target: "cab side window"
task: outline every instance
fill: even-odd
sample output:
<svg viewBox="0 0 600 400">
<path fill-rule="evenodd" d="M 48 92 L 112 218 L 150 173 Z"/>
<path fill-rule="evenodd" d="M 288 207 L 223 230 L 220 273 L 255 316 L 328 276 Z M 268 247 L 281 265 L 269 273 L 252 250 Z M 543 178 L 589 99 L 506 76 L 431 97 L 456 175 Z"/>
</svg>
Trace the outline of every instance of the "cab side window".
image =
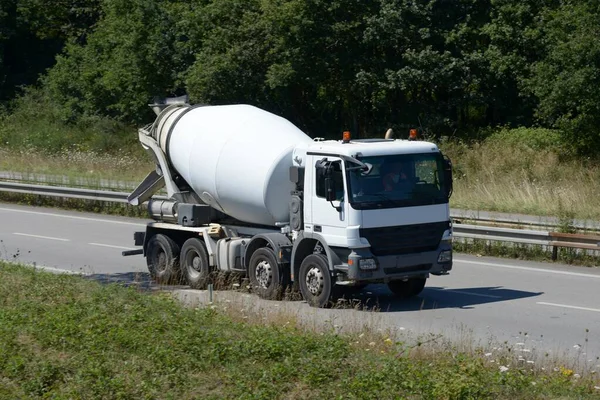
<svg viewBox="0 0 600 400">
<path fill-rule="evenodd" d="M 336 201 L 342 201 L 344 197 L 344 192 L 343 177 L 342 170 L 341 161 L 335 161 L 331 163 L 333 173 L 331 177 L 333 179 L 335 194 L 336 192 Z M 317 197 L 322 198 L 326 198 L 325 173 L 325 169 L 318 168 L 316 172 L 316 193 Z"/>
</svg>

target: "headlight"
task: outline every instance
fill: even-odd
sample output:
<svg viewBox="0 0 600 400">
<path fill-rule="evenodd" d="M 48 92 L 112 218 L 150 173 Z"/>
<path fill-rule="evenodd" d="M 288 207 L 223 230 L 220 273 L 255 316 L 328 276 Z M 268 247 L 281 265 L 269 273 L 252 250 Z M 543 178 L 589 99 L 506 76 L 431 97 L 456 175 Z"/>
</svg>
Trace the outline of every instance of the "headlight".
<svg viewBox="0 0 600 400">
<path fill-rule="evenodd" d="M 359 268 L 363 270 L 372 270 L 377 269 L 377 264 L 374 258 L 361 258 L 359 262 Z"/>
<path fill-rule="evenodd" d="M 441 251 L 438 257 L 438 263 L 447 263 L 452 261 L 452 251 L 450 250 L 443 250 L 445 251 Z"/>
<path fill-rule="evenodd" d="M 448 242 L 452 241 L 452 229 L 449 229 L 445 231 L 444 232 L 441 240 L 444 241 L 448 241 Z"/>
</svg>

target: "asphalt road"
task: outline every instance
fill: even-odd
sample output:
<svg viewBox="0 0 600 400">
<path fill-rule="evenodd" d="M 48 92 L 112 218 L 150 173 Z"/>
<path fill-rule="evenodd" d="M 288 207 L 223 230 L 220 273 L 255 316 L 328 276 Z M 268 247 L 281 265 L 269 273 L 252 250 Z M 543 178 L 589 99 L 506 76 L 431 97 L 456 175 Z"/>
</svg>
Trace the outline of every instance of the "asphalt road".
<svg viewBox="0 0 600 400">
<path fill-rule="evenodd" d="M 593 364 L 600 364 L 600 287 L 600 269 L 462 255 L 457 255 L 451 275 L 431 278 L 421 296 L 408 301 L 395 300 L 384 285 L 370 285 L 357 296 L 364 301 L 368 298 L 381 309 L 381 319 L 386 326 L 409 331 L 416 334 L 441 333 L 450 338 L 472 337 L 484 344 L 489 341 L 506 342 L 524 351 L 545 352 L 577 357 Z M 145 220 L 4 204 L 0 204 L 0 258 L 31 264 L 54 271 L 82 272 L 100 280 L 132 280 L 141 276 L 147 278 L 145 262 L 141 256 L 121 257 L 121 250 L 133 248 L 133 232 L 144 229 Z M 348 310 L 315 310 L 298 301 L 297 308 L 313 317 L 323 314 L 330 318 L 333 312 L 342 323 L 363 323 L 354 318 L 348 318 Z"/>
</svg>

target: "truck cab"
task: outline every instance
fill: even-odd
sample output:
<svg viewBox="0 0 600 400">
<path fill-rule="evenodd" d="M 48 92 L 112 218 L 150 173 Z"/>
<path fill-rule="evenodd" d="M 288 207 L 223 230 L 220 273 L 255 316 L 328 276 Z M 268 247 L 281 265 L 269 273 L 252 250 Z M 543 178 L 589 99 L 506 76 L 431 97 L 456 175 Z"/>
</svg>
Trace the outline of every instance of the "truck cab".
<svg viewBox="0 0 600 400">
<path fill-rule="evenodd" d="M 328 141 L 315 142 L 295 150 L 293 156 L 294 164 L 291 175 L 296 187 L 293 196 L 303 204 L 303 211 L 294 227 L 299 243 L 295 247 L 300 249 L 302 240 L 320 244 L 327 258 L 327 266 L 332 275 L 333 284 L 339 286 L 360 286 L 366 283 L 387 283 L 392 292 L 401 297 L 411 297 L 421 291 L 429 274 L 443 275 L 452 269 L 451 226 L 448 201 L 452 190 L 451 164 L 434 143 L 400 140 L 372 139 L 368 140 Z M 301 271 L 302 259 L 306 254 L 295 251 L 292 279 L 299 281 L 301 291 L 318 295 L 311 300 L 320 305 L 319 296 L 327 285 L 318 266 L 312 265 L 312 272 L 318 279 L 311 280 L 306 271 Z"/>
</svg>

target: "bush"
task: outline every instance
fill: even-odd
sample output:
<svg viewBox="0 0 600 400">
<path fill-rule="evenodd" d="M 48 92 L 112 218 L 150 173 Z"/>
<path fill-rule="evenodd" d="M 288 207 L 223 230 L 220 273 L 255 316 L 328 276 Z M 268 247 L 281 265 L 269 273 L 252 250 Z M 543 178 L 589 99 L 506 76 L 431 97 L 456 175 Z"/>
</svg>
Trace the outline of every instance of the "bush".
<svg viewBox="0 0 600 400">
<path fill-rule="evenodd" d="M 76 122 L 71 122 L 60 106 L 56 104 L 46 92 L 41 89 L 28 88 L 12 104 L 10 114 L 0 114 L 0 146 L 17 150 L 37 149 L 49 154 L 54 154 L 64 151 L 74 150 L 107 153 L 114 153 L 123 148 L 130 148 L 138 144 L 135 127 L 129 126 L 107 118 L 94 115 L 83 117 Z"/>
</svg>

